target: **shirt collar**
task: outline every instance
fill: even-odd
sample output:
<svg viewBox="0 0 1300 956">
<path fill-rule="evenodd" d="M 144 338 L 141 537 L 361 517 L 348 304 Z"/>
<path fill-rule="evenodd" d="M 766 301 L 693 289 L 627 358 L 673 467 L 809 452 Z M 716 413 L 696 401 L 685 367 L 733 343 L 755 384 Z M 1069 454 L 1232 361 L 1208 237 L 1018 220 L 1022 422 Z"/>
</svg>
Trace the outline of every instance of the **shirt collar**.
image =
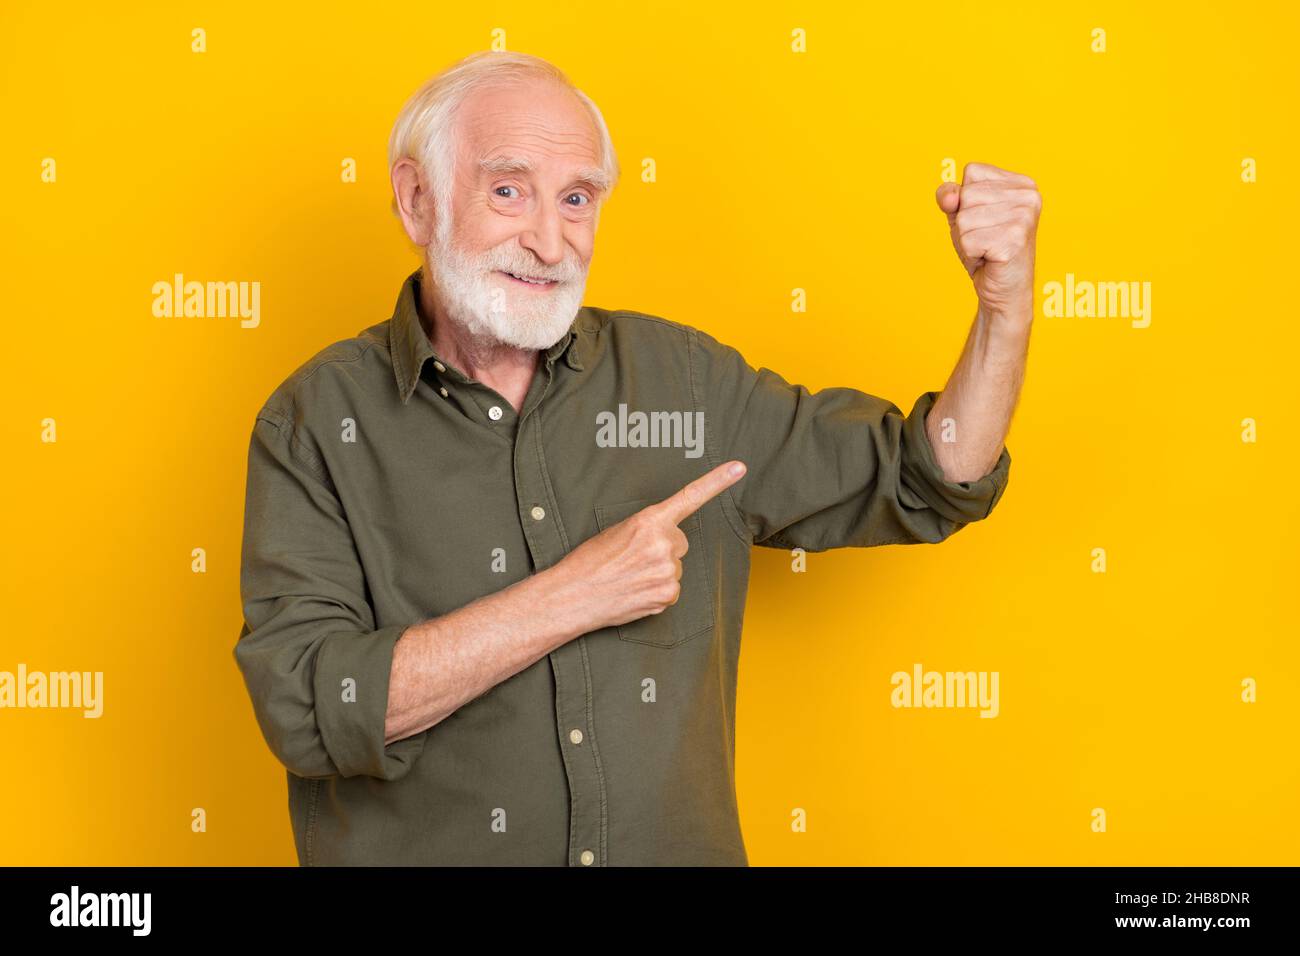
<svg viewBox="0 0 1300 956">
<path fill-rule="evenodd" d="M 420 292 L 421 269 L 415 269 L 403 282 L 390 323 L 389 340 L 399 397 L 403 404 L 408 401 L 419 380 L 424 362 L 429 359 L 441 362 L 441 358 L 434 350 L 417 306 Z M 545 362 L 549 365 L 562 355 L 570 369 L 582 370 L 577 341 L 580 312 L 574 318 L 564 336 L 544 351 Z"/>
</svg>

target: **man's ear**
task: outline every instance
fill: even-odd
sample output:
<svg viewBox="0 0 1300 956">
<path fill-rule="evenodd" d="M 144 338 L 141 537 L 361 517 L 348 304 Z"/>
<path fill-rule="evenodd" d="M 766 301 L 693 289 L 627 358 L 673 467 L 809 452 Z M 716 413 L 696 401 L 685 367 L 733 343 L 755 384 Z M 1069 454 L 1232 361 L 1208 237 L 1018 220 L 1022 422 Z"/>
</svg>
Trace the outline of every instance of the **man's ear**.
<svg viewBox="0 0 1300 956">
<path fill-rule="evenodd" d="M 429 245 L 435 234 L 434 208 L 426 179 L 418 164 L 411 158 L 402 158 L 395 163 L 389 173 L 393 189 L 393 211 L 399 217 L 408 236 L 413 243 L 423 248 Z"/>
</svg>

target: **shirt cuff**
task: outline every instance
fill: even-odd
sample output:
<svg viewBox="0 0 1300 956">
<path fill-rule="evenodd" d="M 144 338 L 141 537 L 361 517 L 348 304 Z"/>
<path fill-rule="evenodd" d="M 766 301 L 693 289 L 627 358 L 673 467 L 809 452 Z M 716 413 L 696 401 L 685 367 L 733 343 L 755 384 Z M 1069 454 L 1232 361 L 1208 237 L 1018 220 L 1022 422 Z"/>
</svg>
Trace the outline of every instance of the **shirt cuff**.
<svg viewBox="0 0 1300 956">
<path fill-rule="evenodd" d="M 1005 444 L 994 467 L 981 478 L 969 481 L 955 482 L 947 480 L 935 457 L 926 429 L 926 418 L 940 392 L 928 391 L 919 397 L 904 423 L 901 462 L 902 493 L 909 492 L 919 500 L 907 503 L 916 507 L 928 507 L 950 520 L 964 524 L 987 517 L 1000 499 L 1007 485 L 1011 458 Z"/>
<path fill-rule="evenodd" d="M 392 660 L 395 645 L 407 626 L 388 626 L 368 633 L 338 632 L 330 635 L 323 641 L 316 658 L 314 678 L 315 714 L 323 745 L 342 776 L 367 775 L 391 781 L 403 776 L 422 752 L 428 732 L 418 733 L 385 746 L 385 729 Z"/>
</svg>

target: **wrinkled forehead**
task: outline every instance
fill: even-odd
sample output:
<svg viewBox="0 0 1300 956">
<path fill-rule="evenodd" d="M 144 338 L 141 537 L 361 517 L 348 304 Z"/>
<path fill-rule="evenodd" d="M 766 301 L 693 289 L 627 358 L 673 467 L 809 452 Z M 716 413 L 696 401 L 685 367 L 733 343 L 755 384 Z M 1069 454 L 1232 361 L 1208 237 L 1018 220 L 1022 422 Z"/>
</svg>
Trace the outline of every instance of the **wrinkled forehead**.
<svg viewBox="0 0 1300 956">
<path fill-rule="evenodd" d="M 574 93 L 558 83 L 545 80 L 527 81 L 505 81 L 477 90 L 466 99 L 457 114 L 458 165 L 462 172 L 474 177 L 510 172 L 528 173 L 559 165 L 569 173 L 599 165 L 599 139 L 592 118 Z"/>
</svg>

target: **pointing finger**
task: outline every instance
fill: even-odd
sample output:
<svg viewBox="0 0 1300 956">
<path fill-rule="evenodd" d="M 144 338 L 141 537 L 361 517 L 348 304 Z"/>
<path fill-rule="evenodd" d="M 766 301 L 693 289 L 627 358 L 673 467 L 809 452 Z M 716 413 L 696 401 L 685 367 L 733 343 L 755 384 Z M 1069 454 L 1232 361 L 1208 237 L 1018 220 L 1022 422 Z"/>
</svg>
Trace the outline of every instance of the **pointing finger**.
<svg viewBox="0 0 1300 956">
<path fill-rule="evenodd" d="M 689 483 L 670 497 L 651 507 L 675 525 L 679 523 L 718 494 L 738 481 L 746 473 L 746 466 L 741 461 L 730 461 L 722 464 Z"/>
</svg>

